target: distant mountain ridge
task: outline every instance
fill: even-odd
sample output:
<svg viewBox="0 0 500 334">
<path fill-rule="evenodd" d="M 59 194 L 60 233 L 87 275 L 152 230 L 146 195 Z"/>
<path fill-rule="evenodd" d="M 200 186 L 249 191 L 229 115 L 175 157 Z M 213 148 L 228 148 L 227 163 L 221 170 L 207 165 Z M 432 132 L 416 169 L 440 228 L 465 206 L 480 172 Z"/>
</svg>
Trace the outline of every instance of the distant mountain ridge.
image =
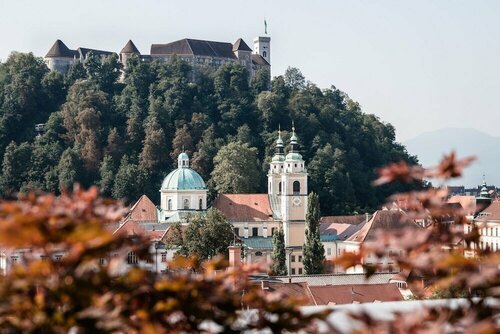
<svg viewBox="0 0 500 334">
<path fill-rule="evenodd" d="M 409 153 L 417 155 L 420 162 L 423 166 L 431 166 L 436 165 L 445 153 L 455 150 L 459 158 L 472 155 L 477 157 L 477 160 L 469 167 L 465 171 L 465 176 L 450 183 L 452 185 L 462 185 L 470 187 L 477 186 L 482 182 L 483 174 L 485 174 L 486 182 L 490 185 L 500 186 L 500 137 L 495 137 L 472 128 L 445 128 L 443 129 L 426 132 L 404 143 Z"/>
</svg>

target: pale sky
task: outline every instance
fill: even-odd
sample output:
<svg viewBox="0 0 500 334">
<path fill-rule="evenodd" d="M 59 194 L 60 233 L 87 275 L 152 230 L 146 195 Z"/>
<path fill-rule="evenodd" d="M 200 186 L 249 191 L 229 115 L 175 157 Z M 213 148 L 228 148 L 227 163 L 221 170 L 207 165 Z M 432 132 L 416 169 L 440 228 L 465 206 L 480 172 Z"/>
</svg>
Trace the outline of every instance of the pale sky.
<svg viewBox="0 0 500 334">
<path fill-rule="evenodd" d="M 500 95 L 500 1 L 464 0 L 449 1 L 426 0 L 405 1 L 401 0 L 301 0 L 273 1 L 255 0 L 249 1 L 229 0 L 217 1 L 195 0 L 186 1 L 154 0 L 64 0 L 29 1 L 25 0 L 0 0 L 0 59 L 5 60 L 11 51 L 32 51 L 35 55 L 44 56 L 56 39 L 62 39 L 70 48 L 87 47 L 119 52 L 128 40 L 132 39 L 143 54 L 148 54 L 151 43 L 165 43 L 186 37 L 219 41 L 232 42 L 241 37 L 251 46 L 254 37 L 264 32 L 263 19 L 267 19 L 271 45 L 272 75 L 283 74 L 288 66 L 298 67 L 308 79 L 324 88 L 335 85 L 361 104 L 365 112 L 375 114 L 396 127 L 398 140 L 405 141 L 423 132 L 446 127 L 472 127 L 498 137 L 500 114 L 497 100 Z"/>
</svg>

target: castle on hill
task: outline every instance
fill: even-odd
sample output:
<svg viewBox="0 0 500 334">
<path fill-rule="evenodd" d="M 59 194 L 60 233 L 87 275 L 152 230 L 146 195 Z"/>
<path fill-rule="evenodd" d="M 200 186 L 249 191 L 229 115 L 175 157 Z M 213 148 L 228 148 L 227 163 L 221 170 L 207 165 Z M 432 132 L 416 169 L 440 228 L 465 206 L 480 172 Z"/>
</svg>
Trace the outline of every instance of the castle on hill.
<svg viewBox="0 0 500 334">
<path fill-rule="evenodd" d="M 226 63 L 238 63 L 244 66 L 248 71 L 251 77 L 255 76 L 256 72 L 261 69 L 266 69 L 270 71 L 271 62 L 270 43 L 270 37 L 266 36 L 255 37 L 253 51 L 242 38 L 237 39 L 235 43 L 191 39 L 187 38 L 164 44 L 151 44 L 150 55 L 142 54 L 131 40 L 127 42 L 118 55 L 120 62 L 125 66 L 129 58 L 135 55 L 139 57 L 142 61 L 149 61 L 160 60 L 167 61 L 175 55 L 190 64 L 194 71 L 203 66 L 208 66 L 216 68 Z M 116 52 L 79 47 L 75 50 L 70 49 L 62 41 L 58 39 L 46 54 L 44 59 L 49 69 L 65 73 L 71 64 L 84 61 L 90 53 L 98 56 L 103 59 L 115 53 Z"/>
</svg>

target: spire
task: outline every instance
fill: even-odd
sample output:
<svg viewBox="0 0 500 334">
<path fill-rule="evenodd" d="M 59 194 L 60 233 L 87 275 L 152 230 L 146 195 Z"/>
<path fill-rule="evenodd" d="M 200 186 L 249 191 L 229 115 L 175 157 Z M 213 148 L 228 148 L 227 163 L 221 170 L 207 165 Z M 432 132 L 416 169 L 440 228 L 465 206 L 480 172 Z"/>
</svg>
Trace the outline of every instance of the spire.
<svg viewBox="0 0 500 334">
<path fill-rule="evenodd" d="M 298 139 L 296 135 L 295 130 L 294 122 L 292 119 L 292 135 L 290 141 L 290 152 L 298 152 L 299 148 Z"/>
<path fill-rule="evenodd" d="M 485 179 L 485 175 L 483 172 L 483 181 L 482 186 L 480 192 L 480 197 L 487 198 L 489 198 L 489 194 L 487 186 Z"/>
<path fill-rule="evenodd" d="M 278 138 L 276 142 L 276 147 L 275 151 L 276 155 L 284 155 L 284 143 L 281 137 L 281 129 L 279 124 L 278 137 Z"/>
</svg>

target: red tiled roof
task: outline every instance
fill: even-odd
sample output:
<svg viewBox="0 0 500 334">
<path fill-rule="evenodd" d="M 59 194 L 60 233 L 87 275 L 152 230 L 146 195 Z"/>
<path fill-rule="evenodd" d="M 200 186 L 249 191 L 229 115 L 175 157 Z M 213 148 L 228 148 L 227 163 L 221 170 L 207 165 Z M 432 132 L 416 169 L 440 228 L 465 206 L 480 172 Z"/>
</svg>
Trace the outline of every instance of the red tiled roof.
<svg viewBox="0 0 500 334">
<path fill-rule="evenodd" d="M 268 194 L 220 194 L 216 199 L 213 206 L 224 214 L 225 217 L 230 221 L 270 221 L 274 220 Z"/>
<path fill-rule="evenodd" d="M 393 301 L 401 301 L 403 298 L 396 284 L 388 284 L 351 285 L 323 286 L 309 286 L 310 293 L 311 293 L 316 305 L 340 304 L 363 303 L 367 303 Z"/>
<path fill-rule="evenodd" d="M 368 223 L 367 223 L 357 232 L 348 239 L 348 240 L 357 242 L 374 241 L 376 240 L 378 231 L 391 231 L 398 230 L 410 227 L 411 228 L 418 228 L 414 221 L 408 218 L 407 214 L 400 210 L 377 210 L 375 213 Z"/>
<path fill-rule="evenodd" d="M 154 222 L 158 221 L 157 210 L 156 206 L 154 204 L 146 195 L 142 195 L 140 198 L 132 207 L 127 218 L 136 221 L 143 221 Z"/>
<path fill-rule="evenodd" d="M 301 306 L 315 305 L 313 298 L 308 289 L 307 283 L 265 283 L 266 291 L 272 293 L 279 293 L 283 295 L 288 298 L 290 297 L 300 299 L 302 299 Z"/>
<path fill-rule="evenodd" d="M 478 219 L 479 220 L 500 220 L 500 201 L 493 201 L 490 205 L 480 212 Z"/>
<path fill-rule="evenodd" d="M 476 213 L 476 200 L 474 196 L 463 196 L 455 195 L 457 196 L 452 196 L 447 202 L 451 204 L 454 203 L 459 203 L 465 211 L 467 213 L 472 215 Z"/>
<path fill-rule="evenodd" d="M 355 215 L 351 216 L 326 216 L 321 218 L 320 225 L 320 234 L 324 236 L 325 235 L 333 235 L 338 236 L 339 239 L 344 240 L 348 238 L 359 230 L 363 225 L 366 219 L 366 215 Z"/>
</svg>

